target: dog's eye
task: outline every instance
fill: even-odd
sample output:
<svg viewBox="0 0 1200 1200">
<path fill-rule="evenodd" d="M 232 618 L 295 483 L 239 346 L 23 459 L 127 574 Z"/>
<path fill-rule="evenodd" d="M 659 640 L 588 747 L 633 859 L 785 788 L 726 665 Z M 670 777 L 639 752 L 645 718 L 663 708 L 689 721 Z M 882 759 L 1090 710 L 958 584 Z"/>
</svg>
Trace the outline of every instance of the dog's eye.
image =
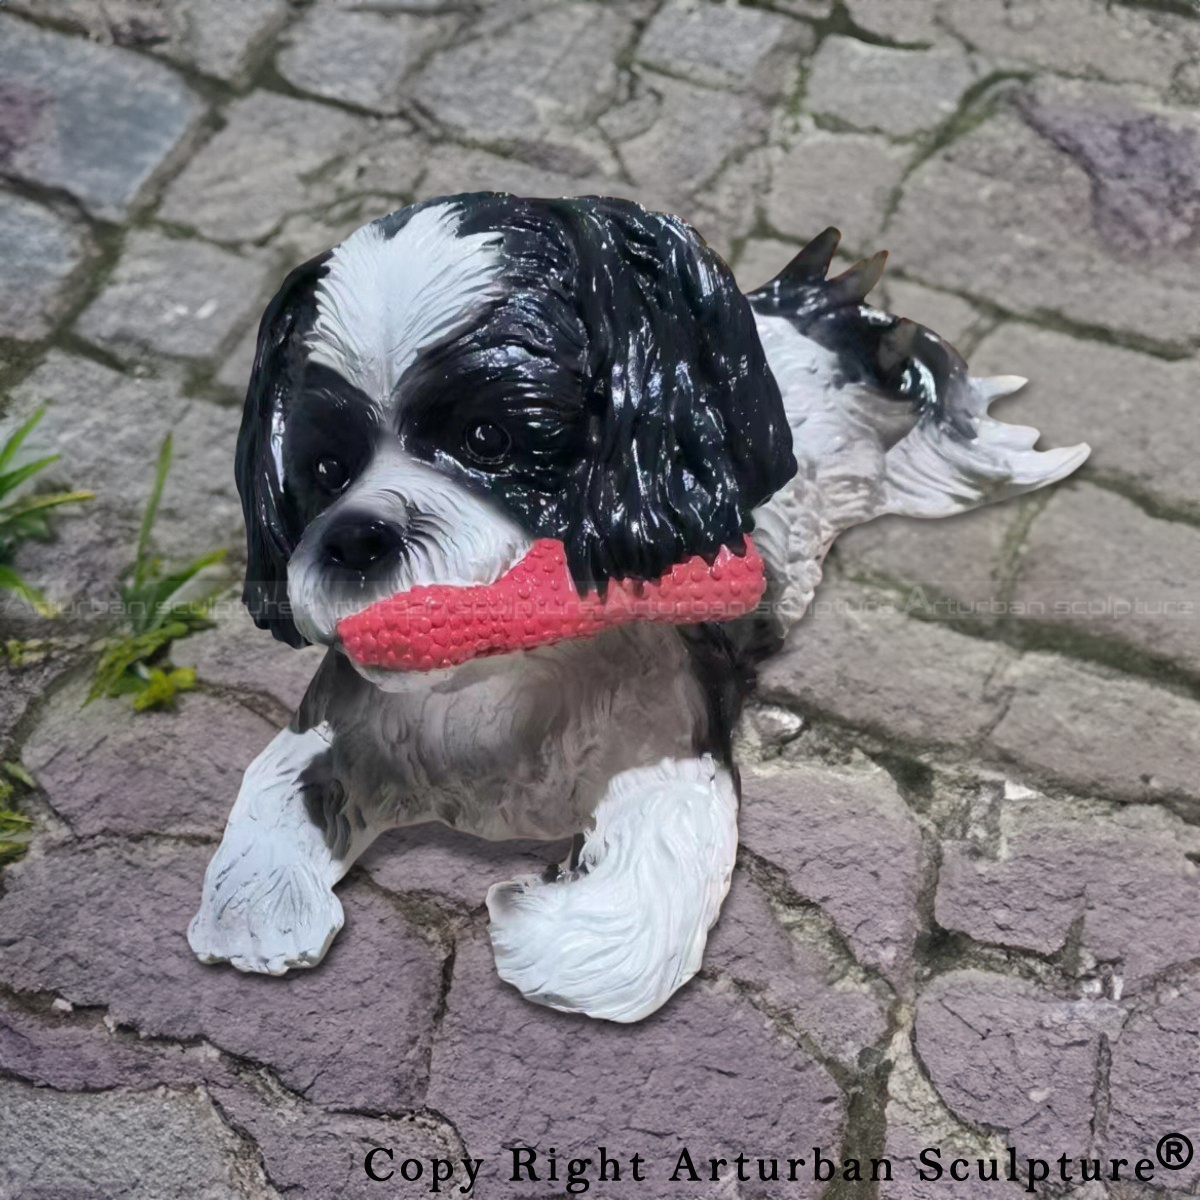
<svg viewBox="0 0 1200 1200">
<path fill-rule="evenodd" d="M 495 465 L 503 460 L 511 446 L 511 439 L 507 431 L 498 425 L 486 422 L 476 422 L 466 429 L 464 437 L 465 448 L 472 459 L 483 465 Z"/>
<path fill-rule="evenodd" d="M 331 456 L 326 456 L 317 460 L 314 466 L 314 471 L 318 485 L 325 491 L 331 493 L 340 492 L 346 485 L 348 478 L 348 472 L 340 460 Z"/>
</svg>

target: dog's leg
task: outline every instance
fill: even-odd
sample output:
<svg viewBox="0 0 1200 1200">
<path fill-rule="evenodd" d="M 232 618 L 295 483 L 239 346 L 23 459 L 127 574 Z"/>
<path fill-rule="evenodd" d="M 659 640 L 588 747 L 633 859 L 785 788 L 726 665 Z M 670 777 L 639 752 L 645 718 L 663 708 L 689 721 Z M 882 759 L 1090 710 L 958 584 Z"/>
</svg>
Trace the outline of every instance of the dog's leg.
<svg viewBox="0 0 1200 1200">
<path fill-rule="evenodd" d="M 331 773 L 331 734 L 323 723 L 301 733 L 284 729 L 247 769 L 220 846 L 207 868 L 200 907 L 188 930 L 189 944 L 203 962 L 227 961 L 240 970 L 274 974 L 319 963 L 343 923 L 343 908 L 331 889 L 382 828 L 346 819 L 343 786 Z"/>
<path fill-rule="evenodd" d="M 656 1010 L 699 969 L 708 931 L 716 919 L 729 886 L 737 846 L 737 795 L 729 772 L 707 757 L 699 759 L 665 759 L 656 766 L 629 770 L 614 777 L 595 812 L 595 827 L 584 835 L 583 847 L 552 878 L 531 875 L 495 885 L 488 892 L 491 937 L 499 974 L 531 1000 L 562 1010 L 622 1022 L 635 1022 Z"/>
</svg>

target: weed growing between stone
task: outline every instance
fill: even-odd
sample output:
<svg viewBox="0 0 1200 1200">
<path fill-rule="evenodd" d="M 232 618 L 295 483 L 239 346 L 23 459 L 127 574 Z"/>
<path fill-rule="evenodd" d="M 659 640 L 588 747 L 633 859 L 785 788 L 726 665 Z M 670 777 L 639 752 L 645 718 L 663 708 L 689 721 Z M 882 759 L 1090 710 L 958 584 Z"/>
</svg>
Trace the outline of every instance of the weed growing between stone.
<svg viewBox="0 0 1200 1200">
<path fill-rule="evenodd" d="M 20 790 L 33 790 L 36 785 L 25 769 L 15 762 L 2 762 L 0 766 L 0 865 L 13 861 L 24 854 L 33 835 L 33 822 L 29 819 L 8 807 Z"/>
<path fill-rule="evenodd" d="M 170 661 L 171 643 L 214 624 L 208 616 L 212 599 L 225 585 L 223 581 L 197 597 L 182 599 L 183 593 L 202 570 L 223 560 L 226 550 L 214 550 L 165 575 L 160 559 L 150 553 L 150 538 L 172 456 L 172 439 L 169 433 L 160 448 L 152 491 L 143 515 L 134 563 L 120 585 L 121 613 L 119 628 L 106 639 L 85 705 L 102 696 L 132 695 L 136 711 L 173 707 L 176 693 L 194 688 L 197 673 L 191 668 L 175 668 Z"/>
<path fill-rule="evenodd" d="M 43 457 L 19 466 L 12 466 L 23 443 L 40 420 L 45 410 L 43 406 L 18 428 L 0 448 L 0 591 L 7 590 L 22 597 L 44 616 L 53 615 L 54 610 L 39 590 L 25 580 L 11 564 L 18 545 L 32 538 L 49 538 L 48 515 L 50 509 L 66 504 L 93 499 L 93 492 L 78 490 L 50 493 L 29 493 L 19 496 L 13 495 L 21 485 L 59 459 L 57 454 Z"/>
</svg>

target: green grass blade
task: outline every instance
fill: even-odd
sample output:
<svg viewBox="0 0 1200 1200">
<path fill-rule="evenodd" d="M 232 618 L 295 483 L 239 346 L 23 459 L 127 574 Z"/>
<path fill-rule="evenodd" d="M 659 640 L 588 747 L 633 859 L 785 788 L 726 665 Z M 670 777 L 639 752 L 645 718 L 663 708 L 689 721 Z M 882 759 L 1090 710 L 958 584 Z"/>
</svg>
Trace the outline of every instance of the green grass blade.
<svg viewBox="0 0 1200 1200">
<path fill-rule="evenodd" d="M 47 601 L 39 590 L 28 583 L 11 567 L 0 563 L 0 590 L 7 590 L 22 597 L 35 608 L 40 615 L 49 617 L 55 615 L 56 608 Z"/>
<path fill-rule="evenodd" d="M 222 549 L 211 552 L 193 561 L 171 575 L 157 582 L 155 589 L 155 605 L 164 605 L 189 582 L 204 569 L 223 560 L 227 551 Z"/>
<path fill-rule="evenodd" d="M 18 762 L 9 761 L 1 764 L 5 774 L 21 783 L 30 790 L 34 790 L 37 786 L 36 782 L 26 769 Z"/>
<path fill-rule="evenodd" d="M 37 424 L 44 414 L 46 406 L 42 405 L 11 435 L 0 449 L 0 472 L 11 462 L 28 435 Z"/>
<path fill-rule="evenodd" d="M 14 469 L 0 476 L 0 497 L 12 491 L 27 479 L 36 474 L 49 465 L 57 461 L 60 456 L 56 454 L 44 457 Z"/>
<path fill-rule="evenodd" d="M 145 582 L 148 565 L 147 552 L 150 536 L 155 520 L 172 457 L 172 435 L 168 433 L 161 446 L 157 462 L 153 487 L 144 512 L 138 539 L 135 567 L 135 583 L 140 585 Z"/>
<path fill-rule="evenodd" d="M 113 696 L 121 694 L 123 678 L 140 664 L 151 658 L 177 637 L 184 636 L 189 632 L 186 625 L 175 621 L 158 629 L 153 629 L 134 637 L 127 637 L 110 643 L 104 650 L 96 668 L 91 687 L 84 706 L 105 695 Z"/>
<path fill-rule="evenodd" d="M 0 523 L 22 517 L 28 514 L 69 503 L 81 502 L 94 499 L 94 493 L 85 489 L 73 491 L 27 496 L 0 508 Z"/>
<path fill-rule="evenodd" d="M 31 819 L 14 811 L 6 809 L 0 809 L 0 832 L 6 836 L 22 834 L 32 830 L 33 824 Z"/>
</svg>

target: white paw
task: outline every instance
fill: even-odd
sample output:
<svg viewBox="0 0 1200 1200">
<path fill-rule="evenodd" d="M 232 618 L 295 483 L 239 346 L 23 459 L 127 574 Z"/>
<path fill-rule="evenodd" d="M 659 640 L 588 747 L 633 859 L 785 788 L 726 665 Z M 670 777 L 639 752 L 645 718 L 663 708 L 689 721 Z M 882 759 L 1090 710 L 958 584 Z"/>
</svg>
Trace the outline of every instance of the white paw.
<svg viewBox="0 0 1200 1200">
<path fill-rule="evenodd" d="M 241 971 L 279 975 L 294 967 L 311 967 L 320 962 L 344 921 L 342 905 L 320 872 L 310 863 L 299 861 L 264 861 L 264 856 L 252 850 L 239 855 L 229 854 L 223 844 L 208 867 L 201 904 L 187 931 L 190 947 L 201 961 L 213 963 L 227 961 Z"/>
<path fill-rule="evenodd" d="M 699 969 L 707 936 L 727 891 L 736 852 L 736 797 L 729 775 L 707 758 L 699 760 L 665 760 L 656 767 L 635 769 L 615 777 L 595 813 L 595 828 L 587 835 L 578 868 L 549 883 L 542 876 L 527 876 L 492 886 L 488 893 L 489 929 L 499 974 L 529 999 L 557 1009 L 620 1022 L 638 1021 L 656 1010 Z"/>
</svg>

